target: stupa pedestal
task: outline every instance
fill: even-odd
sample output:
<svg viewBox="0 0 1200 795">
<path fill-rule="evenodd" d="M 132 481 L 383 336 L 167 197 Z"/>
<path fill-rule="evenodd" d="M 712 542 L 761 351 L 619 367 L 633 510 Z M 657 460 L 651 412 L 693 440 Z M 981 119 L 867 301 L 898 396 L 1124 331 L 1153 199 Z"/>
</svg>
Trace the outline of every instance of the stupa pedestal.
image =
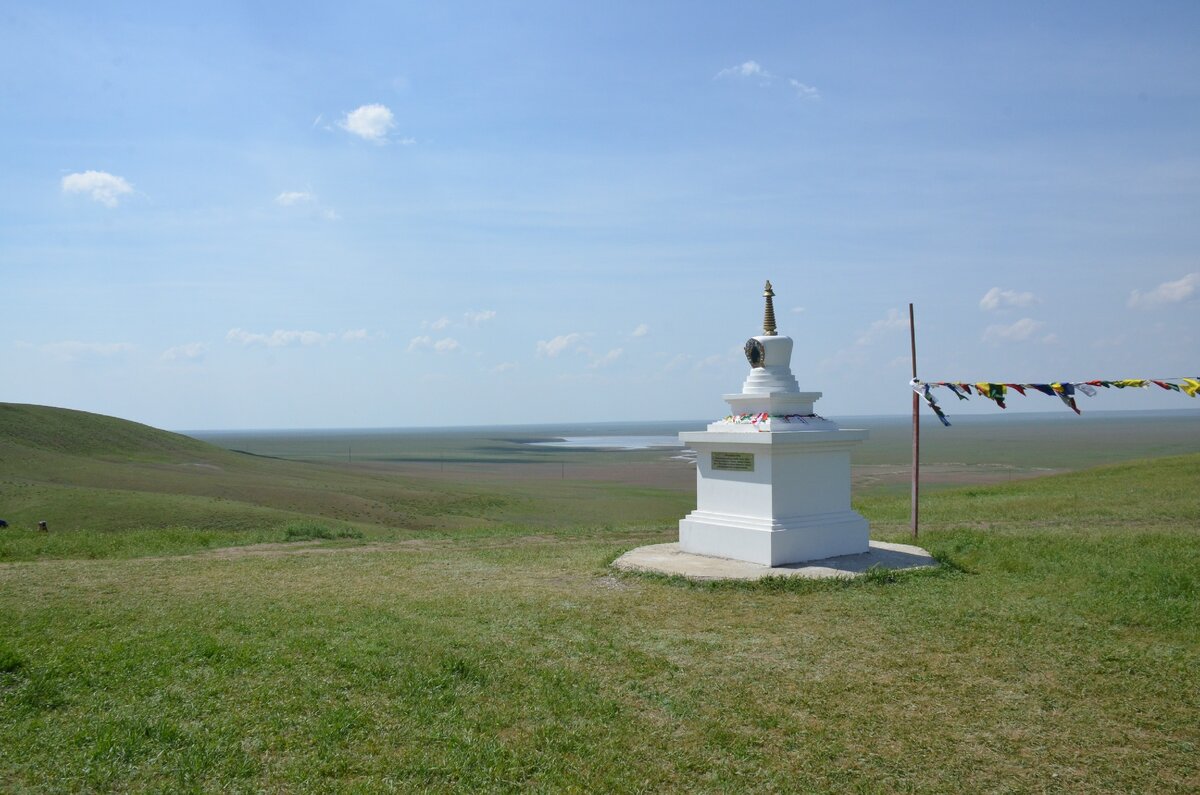
<svg viewBox="0 0 1200 795">
<path fill-rule="evenodd" d="M 763 293 L 767 300 L 763 335 L 750 338 L 745 349 L 752 368 L 740 393 L 723 396 L 733 411 L 728 418 L 708 425 L 706 431 L 680 433 L 680 440 L 697 452 L 697 508 L 679 522 L 680 547 L 684 552 L 777 566 L 869 551 L 868 522 L 850 507 L 850 451 L 869 436 L 867 430 L 846 430 L 815 414 L 813 407 L 821 392 L 801 392 L 790 368 L 793 340 L 776 334 L 770 282 Z"/>
</svg>

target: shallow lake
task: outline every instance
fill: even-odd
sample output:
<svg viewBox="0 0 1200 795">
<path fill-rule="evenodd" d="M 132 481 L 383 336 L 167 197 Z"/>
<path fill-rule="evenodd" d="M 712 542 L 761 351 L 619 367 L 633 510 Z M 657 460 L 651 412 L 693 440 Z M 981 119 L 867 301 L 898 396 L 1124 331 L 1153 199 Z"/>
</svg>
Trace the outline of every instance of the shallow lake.
<svg viewBox="0 0 1200 795">
<path fill-rule="evenodd" d="M 677 436 L 653 435 L 649 436 L 578 436 L 564 437 L 555 441 L 526 442 L 532 446 L 562 448 L 579 448 L 621 450 L 638 450 L 660 448 L 679 448 L 683 446 Z"/>
</svg>

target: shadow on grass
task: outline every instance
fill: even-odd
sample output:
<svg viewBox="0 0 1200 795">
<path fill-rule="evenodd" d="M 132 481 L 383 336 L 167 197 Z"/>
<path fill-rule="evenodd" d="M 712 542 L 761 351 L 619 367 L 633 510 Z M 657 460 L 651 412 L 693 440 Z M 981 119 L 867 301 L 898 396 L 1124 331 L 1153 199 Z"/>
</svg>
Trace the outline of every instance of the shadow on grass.
<svg viewBox="0 0 1200 795">
<path fill-rule="evenodd" d="M 857 576 L 814 579 L 796 576 L 768 575 L 755 580 L 735 579 L 696 579 L 683 576 L 643 571 L 625 571 L 609 569 L 607 573 L 623 578 L 635 578 L 664 585 L 694 590 L 803 594 L 898 585 L 907 585 L 962 576 L 968 573 L 952 562 L 939 559 L 939 567 L 909 570 L 900 570 L 874 566 Z"/>
<path fill-rule="evenodd" d="M 332 527 L 323 523 L 305 520 L 288 522 L 284 528 L 284 542 L 316 540 L 321 539 L 331 540 L 340 539 L 361 539 L 365 534 L 360 530 L 344 527 Z"/>
</svg>

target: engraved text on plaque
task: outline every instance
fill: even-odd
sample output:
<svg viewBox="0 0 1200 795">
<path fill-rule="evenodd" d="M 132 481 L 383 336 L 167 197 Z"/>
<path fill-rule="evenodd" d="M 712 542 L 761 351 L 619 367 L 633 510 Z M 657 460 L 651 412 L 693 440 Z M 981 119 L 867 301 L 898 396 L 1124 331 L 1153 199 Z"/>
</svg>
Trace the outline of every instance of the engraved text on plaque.
<svg viewBox="0 0 1200 795">
<path fill-rule="evenodd" d="M 714 470 L 754 472 L 754 454 L 750 453 L 730 452 L 719 452 L 713 451 L 711 455 L 711 468 Z"/>
</svg>

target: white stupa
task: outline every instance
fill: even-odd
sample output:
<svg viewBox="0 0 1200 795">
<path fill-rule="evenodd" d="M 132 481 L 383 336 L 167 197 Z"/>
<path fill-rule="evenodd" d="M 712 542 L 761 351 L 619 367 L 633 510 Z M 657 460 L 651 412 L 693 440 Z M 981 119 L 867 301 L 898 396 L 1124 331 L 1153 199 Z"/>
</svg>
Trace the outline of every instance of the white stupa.
<svg viewBox="0 0 1200 795">
<path fill-rule="evenodd" d="M 740 393 L 725 395 L 732 415 L 709 425 L 705 431 L 680 433 L 680 439 L 697 452 L 697 508 L 680 521 L 679 548 L 684 552 L 773 566 L 869 552 L 868 522 L 850 507 L 850 450 L 868 437 L 867 430 L 846 430 L 814 413 L 813 406 L 821 392 L 802 392 L 790 368 L 794 340 L 776 334 L 772 287 L 768 280 L 764 293 L 766 303 L 763 334 L 747 341 L 745 349 L 751 368 Z"/>
</svg>

